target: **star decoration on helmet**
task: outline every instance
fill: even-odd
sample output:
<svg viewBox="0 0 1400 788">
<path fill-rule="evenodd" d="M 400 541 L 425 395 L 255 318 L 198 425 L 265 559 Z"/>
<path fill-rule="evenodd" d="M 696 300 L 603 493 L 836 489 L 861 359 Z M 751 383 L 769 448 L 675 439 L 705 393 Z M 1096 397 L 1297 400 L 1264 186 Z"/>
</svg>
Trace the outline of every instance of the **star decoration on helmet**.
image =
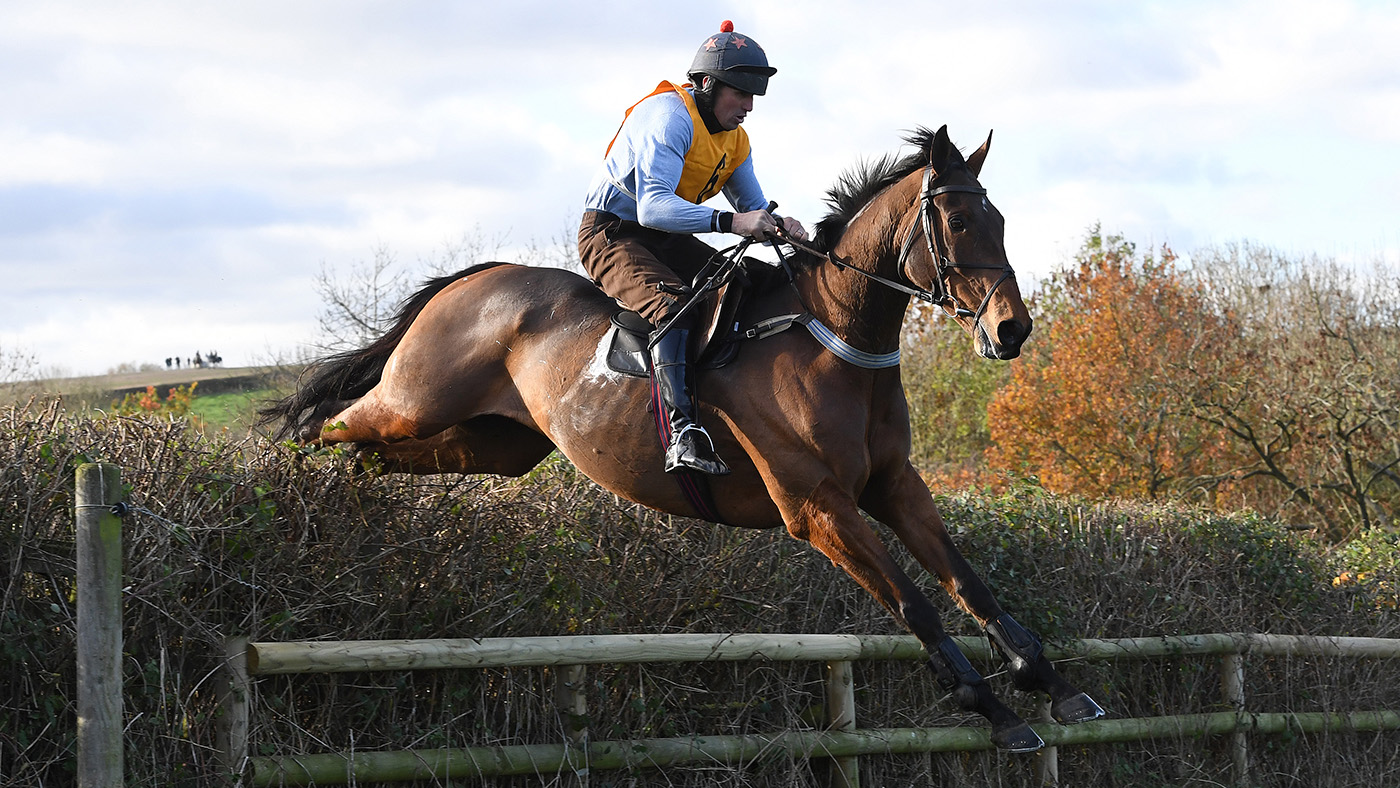
<svg viewBox="0 0 1400 788">
<path fill-rule="evenodd" d="M 742 48 L 747 45 L 747 41 L 744 37 L 735 36 L 732 40 L 735 48 L 738 49 Z"/>
<path fill-rule="evenodd" d="M 717 37 L 712 37 L 706 41 L 703 47 L 708 50 L 713 50 L 717 48 Z"/>
</svg>

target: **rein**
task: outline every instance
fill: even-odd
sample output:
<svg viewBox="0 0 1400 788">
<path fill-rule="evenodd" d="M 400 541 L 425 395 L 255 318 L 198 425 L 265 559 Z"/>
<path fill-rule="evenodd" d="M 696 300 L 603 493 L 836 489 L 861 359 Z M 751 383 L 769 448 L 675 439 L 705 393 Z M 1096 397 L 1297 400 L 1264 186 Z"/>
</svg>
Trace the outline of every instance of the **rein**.
<svg viewBox="0 0 1400 788">
<path fill-rule="evenodd" d="M 1015 276 L 1010 264 L 994 265 L 954 262 L 941 249 L 944 245 L 942 235 L 933 230 L 934 199 L 949 192 L 986 195 L 986 189 L 974 186 L 956 185 L 932 186 L 933 169 L 931 165 L 924 168 L 919 208 L 920 220 L 913 223 L 900 248 L 897 265 L 901 276 L 908 284 L 857 268 L 831 251 L 820 249 L 787 233 L 780 221 L 769 237 L 790 282 L 793 275 L 780 243 L 830 262 L 839 269 L 851 271 L 886 287 L 906 294 L 937 307 L 950 308 L 955 316 L 980 320 L 993 295 L 1003 282 Z M 775 316 L 762 321 L 740 334 L 743 339 L 761 339 L 781 332 L 795 325 L 802 325 L 825 347 L 844 361 L 866 369 L 882 369 L 900 364 L 899 349 L 883 354 L 872 354 L 849 345 L 810 313 Z M 946 280 L 949 270 L 1001 270 L 1002 274 L 988 290 L 976 310 L 965 308 L 949 291 Z M 930 258 L 935 261 L 936 270 L 931 289 L 925 289 L 913 284 L 906 271 L 908 258 L 916 244 L 920 229 Z M 717 253 L 714 258 L 721 261 L 716 272 L 694 295 L 701 295 L 726 280 L 753 239 L 746 239 L 741 243 Z M 693 296 L 682 312 L 699 300 Z M 769 211 L 775 210 L 776 204 L 770 204 Z"/>
<path fill-rule="evenodd" d="M 986 195 L 986 188 L 960 185 L 931 186 L 932 170 L 930 165 L 924 169 L 920 203 L 920 221 L 913 224 L 901 247 L 898 259 L 898 268 L 905 280 L 911 281 L 905 272 L 909 255 L 913 249 L 921 228 L 929 257 L 937 263 L 932 290 L 904 284 L 855 267 L 831 251 L 824 251 L 788 235 L 780 225 L 776 234 L 781 241 L 810 254 L 825 258 L 840 269 L 852 271 L 870 280 L 938 307 L 952 307 L 954 314 L 979 320 L 986 310 L 992 296 L 1005 280 L 1014 277 L 1014 270 L 1008 265 L 992 265 L 954 262 L 939 250 L 942 238 L 932 228 L 933 199 L 943 194 L 955 192 Z M 960 304 L 947 288 L 946 279 L 948 271 L 965 269 L 1002 270 L 1002 275 L 987 292 L 976 310 L 970 310 Z"/>
</svg>

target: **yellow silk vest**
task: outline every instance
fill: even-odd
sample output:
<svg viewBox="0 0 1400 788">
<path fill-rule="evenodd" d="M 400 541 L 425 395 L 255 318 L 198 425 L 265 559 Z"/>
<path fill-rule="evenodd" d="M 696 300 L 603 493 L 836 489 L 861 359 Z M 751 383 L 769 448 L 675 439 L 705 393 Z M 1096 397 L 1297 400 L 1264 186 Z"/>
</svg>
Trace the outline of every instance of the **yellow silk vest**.
<svg viewBox="0 0 1400 788">
<path fill-rule="evenodd" d="M 624 122 L 638 104 L 654 96 L 673 91 L 681 97 L 690 115 L 693 128 L 692 141 L 684 159 L 682 175 L 676 190 L 678 197 L 699 205 L 719 193 L 733 173 L 749 155 L 750 145 L 745 130 L 741 127 L 711 135 L 699 113 L 692 95 L 686 89 L 690 84 L 678 86 L 663 80 L 651 93 L 627 109 Z M 616 133 L 608 148 L 608 153 L 616 139 Z"/>
</svg>

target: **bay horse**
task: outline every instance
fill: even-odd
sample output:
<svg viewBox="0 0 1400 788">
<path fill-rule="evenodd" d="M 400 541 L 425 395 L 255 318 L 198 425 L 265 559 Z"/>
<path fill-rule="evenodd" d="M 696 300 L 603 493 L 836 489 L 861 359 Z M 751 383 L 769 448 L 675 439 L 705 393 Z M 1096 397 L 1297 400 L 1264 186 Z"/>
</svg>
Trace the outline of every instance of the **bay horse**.
<svg viewBox="0 0 1400 788">
<path fill-rule="evenodd" d="M 707 519 L 747 528 L 785 528 L 848 573 L 924 645 L 936 680 L 958 706 L 987 718 L 996 747 L 1024 753 L 1043 747 L 1043 740 L 995 694 L 946 633 L 934 605 L 895 561 L 862 512 L 887 525 L 962 608 L 975 617 L 1006 662 L 1016 689 L 1048 693 L 1053 717 L 1064 725 L 1102 716 L 1097 703 L 1063 679 L 1044 655 L 1040 640 L 1007 614 L 954 545 L 926 485 L 910 462 L 911 432 L 898 361 L 902 323 L 912 296 L 938 305 L 971 335 L 975 352 L 986 359 L 1015 359 L 1033 326 L 1003 249 L 1004 221 L 977 180 L 992 138 L 965 159 L 944 128 L 917 130 L 904 139 L 918 150 L 902 158 L 889 155 L 846 174 L 827 196 L 832 212 L 818 224 L 812 245 L 794 252 L 791 282 L 751 298 L 741 321 L 798 313 L 810 316 L 809 331 L 791 330 L 749 343 L 727 367 L 698 372 L 704 422 L 733 473 L 709 479 L 715 510 Z M 387 472 L 523 475 L 557 448 L 590 479 L 623 498 L 678 516 L 702 516 L 675 478 L 663 472 L 663 446 L 643 423 L 651 393 L 648 380 L 616 374 L 604 362 L 610 319 L 621 308 L 588 280 L 561 269 L 490 263 L 431 281 L 405 303 L 392 328 L 371 345 L 313 364 L 293 394 L 263 411 L 264 420 L 309 444 L 349 443 L 377 454 Z M 811 323 L 825 328 L 827 345 Z"/>
</svg>

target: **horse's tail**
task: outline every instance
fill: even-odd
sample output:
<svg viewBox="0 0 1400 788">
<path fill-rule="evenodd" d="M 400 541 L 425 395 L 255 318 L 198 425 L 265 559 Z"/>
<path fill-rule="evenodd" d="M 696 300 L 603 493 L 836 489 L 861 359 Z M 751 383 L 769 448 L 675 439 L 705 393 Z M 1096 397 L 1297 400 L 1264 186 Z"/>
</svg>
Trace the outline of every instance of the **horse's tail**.
<svg viewBox="0 0 1400 788">
<path fill-rule="evenodd" d="M 505 263 L 494 262 L 476 265 L 453 274 L 429 279 L 421 289 L 402 303 L 390 329 L 365 348 L 335 354 L 316 361 L 303 372 L 294 393 L 258 411 L 260 426 L 277 425 L 274 438 L 278 440 L 306 434 L 320 425 L 348 402 L 363 396 L 378 383 L 388 359 L 400 342 L 410 326 L 432 298 L 457 280 Z"/>
</svg>

